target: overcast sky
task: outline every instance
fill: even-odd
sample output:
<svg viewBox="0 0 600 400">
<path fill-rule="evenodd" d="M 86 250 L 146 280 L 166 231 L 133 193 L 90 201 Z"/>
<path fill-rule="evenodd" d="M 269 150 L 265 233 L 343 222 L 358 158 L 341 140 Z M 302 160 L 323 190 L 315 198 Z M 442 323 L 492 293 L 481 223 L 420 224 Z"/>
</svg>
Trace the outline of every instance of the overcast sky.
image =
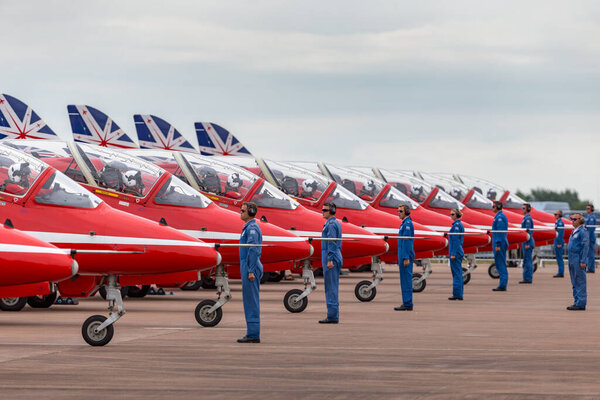
<svg viewBox="0 0 600 400">
<path fill-rule="evenodd" d="M 600 1 L 495 1 L 467 0 L 371 1 L 140 1 L 0 1 L 3 32 L 0 63 L 0 90 L 30 104 L 55 131 L 65 138 L 71 134 L 66 104 L 88 104 L 105 112 L 135 138 L 133 113 L 153 114 L 173 123 L 184 136 L 194 141 L 193 122 L 213 121 L 232 131 L 254 154 L 269 158 L 314 160 L 430 171 L 458 172 L 483 177 L 513 190 L 543 187 L 559 190 L 571 188 L 600 205 L 600 114 Z"/>
</svg>

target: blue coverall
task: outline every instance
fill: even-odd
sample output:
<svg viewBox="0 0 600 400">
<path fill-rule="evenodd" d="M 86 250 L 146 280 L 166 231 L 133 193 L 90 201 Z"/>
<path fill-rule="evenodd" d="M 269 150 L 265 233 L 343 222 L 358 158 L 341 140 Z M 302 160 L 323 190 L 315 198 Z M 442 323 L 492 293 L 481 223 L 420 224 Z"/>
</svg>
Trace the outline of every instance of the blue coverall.
<svg viewBox="0 0 600 400">
<path fill-rule="evenodd" d="M 586 262 L 587 266 L 587 271 L 591 272 L 595 272 L 595 258 L 594 254 L 596 238 L 595 237 L 595 227 L 588 227 L 586 226 L 592 225 L 596 225 L 597 221 L 595 215 L 592 213 L 586 217 L 586 223 L 585 221 L 586 228 L 589 235 L 589 247 L 588 254 Z"/>
<path fill-rule="evenodd" d="M 322 249 L 321 259 L 324 278 L 324 282 L 327 311 L 327 319 L 331 321 L 339 321 L 339 278 L 343 262 L 341 251 L 343 241 L 323 241 L 321 245 Z M 331 217 L 325 222 L 322 233 L 322 238 L 333 238 L 342 239 L 342 229 L 340 224 L 335 217 Z M 333 261 L 334 268 L 327 268 L 328 261 Z"/>
<path fill-rule="evenodd" d="M 499 274 L 499 283 L 498 288 L 502 289 L 506 289 L 508 281 L 508 273 L 506 263 L 506 255 L 508 244 L 507 233 L 503 232 L 497 232 L 492 234 L 492 242 L 495 266 Z M 508 230 L 508 222 L 506 217 L 501 210 L 496 213 L 491 230 Z M 499 247 L 499 251 L 495 251 L 497 247 Z"/>
<path fill-rule="evenodd" d="M 398 239 L 398 261 L 403 305 L 407 307 L 412 307 L 413 303 L 412 299 L 413 291 L 412 279 L 413 273 L 413 265 L 415 254 L 413 245 L 414 243 L 414 239 Z M 403 219 L 399 232 L 399 236 L 410 237 L 414 237 L 414 226 L 410 217 L 408 216 Z M 408 260 L 408 266 L 404 266 L 404 260 Z"/>
<path fill-rule="evenodd" d="M 261 251 L 261 247 L 240 247 L 239 251 L 240 257 L 240 269 L 242 284 L 242 289 L 243 303 L 247 329 L 246 337 L 250 338 L 260 338 L 260 302 L 259 298 L 260 282 L 263 272 L 263 267 L 260 261 Z M 262 233 L 258 224 L 254 218 L 245 224 L 243 228 L 240 240 L 240 244 L 262 244 Z M 253 273 L 256 278 L 252 281 L 248 280 L 248 273 Z"/>
<path fill-rule="evenodd" d="M 568 265 L 573 289 L 574 305 L 585 309 L 587 300 L 586 283 L 586 274 L 585 269 L 580 267 L 580 263 L 585 263 L 589 250 L 589 235 L 583 226 L 579 226 L 572 233 L 569 239 L 568 248 Z"/>
<path fill-rule="evenodd" d="M 529 230 L 527 233 L 529 234 L 529 240 L 528 240 L 522 244 L 523 260 L 523 281 L 532 282 L 533 274 L 533 262 L 532 258 L 533 254 L 533 249 L 535 248 L 535 244 L 533 236 L 534 232 L 533 230 L 534 226 L 533 220 L 530 214 L 526 214 L 523 218 L 521 225 L 521 228 L 525 228 Z"/>
<path fill-rule="evenodd" d="M 463 245 L 464 235 L 448 235 L 448 245 L 450 260 L 450 265 L 453 278 L 453 297 L 463 299 L 463 285 L 462 262 L 464 256 Z M 448 233 L 464 233 L 464 228 L 460 220 L 457 219 L 453 224 Z M 453 255 L 455 259 L 451 259 Z"/>
<path fill-rule="evenodd" d="M 554 240 L 554 247 L 555 255 L 558 266 L 558 270 L 557 274 L 563 276 L 564 274 L 564 262 L 563 258 L 564 252 L 564 223 L 560 217 L 555 223 L 555 225 L 557 232 L 557 236 Z"/>
</svg>

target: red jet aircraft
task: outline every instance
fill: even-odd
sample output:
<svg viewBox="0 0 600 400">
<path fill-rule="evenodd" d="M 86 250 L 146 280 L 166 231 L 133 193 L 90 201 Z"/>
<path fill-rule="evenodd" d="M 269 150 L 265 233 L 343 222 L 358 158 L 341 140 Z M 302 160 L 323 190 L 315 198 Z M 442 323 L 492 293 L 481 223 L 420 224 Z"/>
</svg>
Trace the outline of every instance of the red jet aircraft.
<svg viewBox="0 0 600 400">
<path fill-rule="evenodd" d="M 163 169 L 131 154 L 104 147 L 54 141 L 11 141 L 11 144 L 27 150 L 80 183 L 83 187 L 100 196 L 112 207 L 173 227 L 186 234 L 205 241 L 217 244 L 223 260 L 215 269 L 218 301 L 207 299 L 200 302 L 195 309 L 196 321 L 203 326 L 216 326 L 222 318 L 222 307 L 231 297 L 225 267 L 230 274 L 239 278 L 239 239 L 244 224 L 238 213 L 223 209 L 179 179 Z M 313 248 L 306 240 L 272 224 L 260 222 L 264 244 L 261 259 L 266 272 L 289 268 L 289 260 L 305 260 L 312 254 Z M 145 283 L 156 283 L 150 275 Z"/>
<path fill-rule="evenodd" d="M 76 274 L 79 268 L 77 262 L 69 255 L 69 251 L 61 249 L 33 237 L 11 227 L 9 221 L 7 224 L 0 227 L 0 259 L 3 266 L 0 270 L 0 309 L 4 311 L 20 311 L 28 301 L 33 308 L 38 306 L 37 300 L 39 296 L 49 295 L 51 291 L 51 282 L 56 282 L 64 280 Z"/>
<path fill-rule="evenodd" d="M 197 190 L 203 193 L 223 207 L 238 211 L 243 203 L 250 200 L 259 206 L 258 218 L 276 225 L 297 235 L 311 240 L 315 250 L 314 254 L 302 264 L 302 271 L 305 287 L 304 291 L 293 289 L 288 292 L 284 299 L 284 306 L 291 312 L 301 312 L 306 308 L 308 301 L 307 297 L 316 287 L 312 270 L 314 266 L 320 266 L 321 248 L 320 236 L 324 221 L 322 215 L 310 211 L 263 179 L 241 167 L 234 164 L 238 157 L 217 158 L 182 152 L 159 150 L 131 150 L 126 152 L 153 162 L 189 183 Z M 382 239 L 363 229 L 349 223 L 343 223 L 343 237 L 350 240 L 344 242 L 342 250 L 344 258 L 357 258 L 372 257 L 374 263 L 378 263 L 378 256 L 386 252 L 388 246 Z"/>
<path fill-rule="evenodd" d="M 86 320 L 82 328 L 83 338 L 91 345 L 106 345 L 111 339 L 114 332 L 113 324 L 125 313 L 118 284 L 119 277 L 127 275 L 135 280 L 146 274 L 171 274 L 177 272 L 186 272 L 186 276 L 199 275 L 199 269 L 207 269 L 219 263 L 221 258 L 212 245 L 207 244 L 174 229 L 113 209 L 98 197 L 87 191 L 60 172 L 35 158 L 15 149 L 12 145 L 43 145 L 46 141 L 17 141 L 0 143 L 0 206 L 11 224 L 28 234 L 61 248 L 75 250 L 80 273 L 74 278 L 58 282 L 58 288 L 62 295 L 72 297 L 86 297 L 96 292 L 99 286 L 105 285 L 111 313 L 108 319 L 101 315 L 94 315 Z M 117 311 L 111 312 L 116 303 Z"/>
</svg>

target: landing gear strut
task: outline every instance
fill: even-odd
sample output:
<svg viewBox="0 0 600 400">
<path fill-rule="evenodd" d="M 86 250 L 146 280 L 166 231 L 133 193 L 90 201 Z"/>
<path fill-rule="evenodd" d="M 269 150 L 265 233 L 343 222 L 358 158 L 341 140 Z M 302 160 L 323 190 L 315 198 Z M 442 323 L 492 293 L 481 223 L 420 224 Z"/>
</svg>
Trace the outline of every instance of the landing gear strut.
<svg viewBox="0 0 600 400">
<path fill-rule="evenodd" d="M 308 304 L 308 300 L 307 296 L 317 288 L 312 268 L 312 265 L 308 259 L 303 262 L 302 275 L 304 282 L 304 291 L 297 289 L 293 289 L 287 292 L 283 300 L 285 308 L 292 313 L 298 313 L 304 311 Z"/>
<path fill-rule="evenodd" d="M 227 275 L 223 265 L 219 265 L 216 267 L 215 278 L 215 283 L 217 290 L 217 294 L 218 298 L 216 302 L 214 300 L 206 299 L 200 302 L 197 306 L 194 313 L 196 320 L 201 326 L 208 327 L 214 327 L 221 321 L 223 312 L 222 308 L 231 298 L 231 293 L 229 288 Z"/>
<path fill-rule="evenodd" d="M 469 254 L 465 256 L 468 266 L 467 268 L 462 267 L 463 275 L 463 284 L 465 285 L 470 282 L 471 278 L 471 274 L 477 267 L 475 254 Z"/>
<path fill-rule="evenodd" d="M 426 279 L 432 272 L 431 264 L 429 259 L 423 259 L 417 260 L 415 262 L 417 266 L 421 266 L 423 270 L 423 274 L 417 273 L 413 273 L 412 281 L 413 287 L 413 292 L 417 293 L 421 292 L 425 289 L 426 285 Z"/>
<path fill-rule="evenodd" d="M 373 276 L 373 281 L 364 280 L 358 283 L 355 287 L 355 295 L 357 299 L 363 302 L 368 302 L 373 300 L 376 296 L 376 287 L 383 279 L 383 271 L 381 266 L 381 262 L 380 258 L 375 256 L 376 257 L 372 257 L 371 269 Z"/>
<path fill-rule="evenodd" d="M 117 284 L 117 278 L 114 274 L 107 277 L 106 292 L 106 298 L 109 304 L 108 308 L 109 314 L 108 318 L 101 315 L 94 315 L 88 318 L 84 323 L 82 327 L 82 336 L 87 343 L 92 346 L 103 346 L 110 342 L 114 334 L 114 329 L 113 324 L 125 314 L 121 292 Z M 118 311 L 114 312 L 115 303 Z"/>
</svg>

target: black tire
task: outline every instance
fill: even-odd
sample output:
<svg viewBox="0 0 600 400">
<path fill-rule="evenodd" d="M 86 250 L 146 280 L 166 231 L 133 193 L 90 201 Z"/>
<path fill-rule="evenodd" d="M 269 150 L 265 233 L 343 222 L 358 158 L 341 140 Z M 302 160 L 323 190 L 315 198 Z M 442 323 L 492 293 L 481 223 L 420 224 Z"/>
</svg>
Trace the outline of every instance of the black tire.
<svg viewBox="0 0 600 400">
<path fill-rule="evenodd" d="M 494 279 L 499 279 L 500 276 L 496 268 L 495 263 L 493 263 L 489 266 L 488 271 L 488 273 L 491 278 Z"/>
<path fill-rule="evenodd" d="M 22 310 L 27 303 L 28 297 L 14 297 L 12 298 L 4 298 L 0 299 L 0 310 L 5 311 L 18 311 Z"/>
<path fill-rule="evenodd" d="M 462 267 L 463 281 L 463 285 L 465 285 L 469 283 L 471 279 L 471 272 L 468 272 L 468 268 Z"/>
<path fill-rule="evenodd" d="M 211 313 L 206 312 L 216 303 L 214 300 L 206 299 L 200 302 L 196 307 L 194 313 L 196 320 L 201 326 L 206 327 L 214 327 L 221 321 L 222 317 L 222 308 L 219 308 Z"/>
<path fill-rule="evenodd" d="M 283 271 L 275 272 L 271 272 L 268 280 L 271 282 L 279 282 L 284 278 L 285 274 L 285 270 L 281 270 Z"/>
<path fill-rule="evenodd" d="M 533 263 L 533 272 L 536 272 L 538 268 L 538 265 L 537 261 Z"/>
<path fill-rule="evenodd" d="M 412 280 L 413 292 L 416 293 L 423 292 L 426 286 L 426 280 L 424 279 L 421 281 L 417 283 L 417 282 L 422 276 L 422 274 L 418 273 L 413 273 Z"/>
<path fill-rule="evenodd" d="M 105 286 L 101 286 L 98 292 L 103 299 L 106 300 L 107 291 Z M 124 300 L 128 293 L 128 286 L 125 286 L 120 289 L 122 298 Z"/>
<path fill-rule="evenodd" d="M 142 285 L 141 287 L 137 286 L 128 286 L 127 292 L 127 296 L 131 297 L 132 298 L 141 298 L 145 297 L 148 293 L 150 289 L 150 285 Z"/>
<path fill-rule="evenodd" d="M 52 293 L 47 295 L 39 296 L 32 296 L 27 298 L 27 303 L 33 308 L 48 308 L 52 306 L 56 300 L 58 295 L 56 291 Z"/>
<path fill-rule="evenodd" d="M 261 275 L 260 283 L 261 285 L 267 283 L 267 282 L 269 279 L 271 272 L 263 272 L 262 277 Z"/>
<path fill-rule="evenodd" d="M 313 271 L 313 275 L 316 277 L 323 276 L 323 270 L 322 268 L 318 268 Z"/>
<path fill-rule="evenodd" d="M 216 289 L 216 282 L 215 278 L 208 276 L 203 276 L 201 279 L 201 287 L 204 289 Z"/>
<path fill-rule="evenodd" d="M 299 289 L 292 289 L 286 293 L 283 300 L 285 308 L 292 313 L 299 313 L 305 310 L 308 304 L 308 298 L 306 297 L 299 301 L 295 300 L 304 292 Z"/>
<path fill-rule="evenodd" d="M 358 300 L 362 302 L 369 302 L 373 300 L 376 296 L 376 286 L 369 290 L 368 288 L 373 282 L 366 280 L 364 280 L 360 282 L 355 286 L 355 295 Z"/>
<path fill-rule="evenodd" d="M 517 268 L 519 266 L 517 262 L 515 261 L 508 261 L 507 263 L 507 267 L 510 268 Z"/>
<path fill-rule="evenodd" d="M 198 280 L 199 281 L 190 281 L 183 285 L 180 289 L 184 291 L 194 291 L 199 290 L 200 287 L 202 287 L 202 281 Z"/>
<path fill-rule="evenodd" d="M 94 329 L 103 323 L 107 318 L 101 315 L 93 315 L 84 322 L 82 326 L 82 335 L 84 339 L 89 345 L 94 346 L 104 346 L 110 342 L 114 334 L 114 328 L 112 324 L 108 326 L 100 332 L 96 333 L 95 334 Z"/>
</svg>

